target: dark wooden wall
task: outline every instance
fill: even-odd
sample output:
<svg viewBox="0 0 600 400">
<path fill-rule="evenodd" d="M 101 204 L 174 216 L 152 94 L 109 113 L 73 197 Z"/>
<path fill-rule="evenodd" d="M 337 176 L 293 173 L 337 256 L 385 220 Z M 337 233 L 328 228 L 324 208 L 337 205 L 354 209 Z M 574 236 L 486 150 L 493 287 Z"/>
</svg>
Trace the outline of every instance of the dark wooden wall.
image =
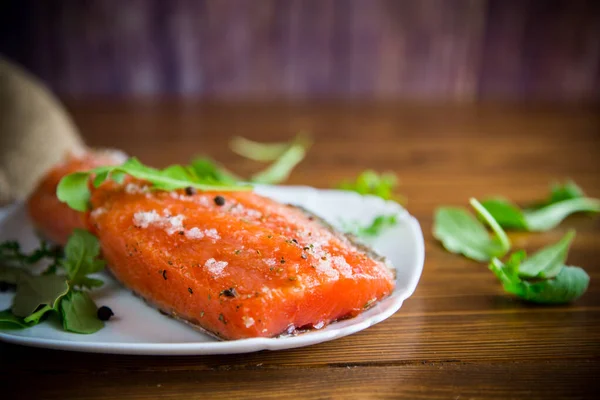
<svg viewBox="0 0 600 400">
<path fill-rule="evenodd" d="M 257 99 L 274 98 L 371 98 L 458 100 L 496 99 L 598 100 L 600 91 L 600 0 L 177 0 L 118 0 L 62 1 L 5 0 L 0 3 L 0 52 L 26 66 L 61 94 L 73 96 L 103 95 L 136 96 L 180 95 L 193 97 Z"/>
</svg>

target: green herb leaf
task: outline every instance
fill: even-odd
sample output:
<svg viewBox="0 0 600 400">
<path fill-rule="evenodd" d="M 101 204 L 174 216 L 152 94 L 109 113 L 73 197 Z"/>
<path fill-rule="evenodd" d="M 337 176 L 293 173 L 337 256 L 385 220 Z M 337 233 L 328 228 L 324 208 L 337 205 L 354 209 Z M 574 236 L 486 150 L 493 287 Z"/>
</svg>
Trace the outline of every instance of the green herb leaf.
<svg viewBox="0 0 600 400">
<path fill-rule="evenodd" d="M 524 230 L 528 230 L 528 225 L 522 211 L 508 200 L 500 198 L 493 199 L 488 199 L 481 202 L 482 206 L 487 210 L 498 223 L 501 226 L 506 229 Z"/>
<path fill-rule="evenodd" d="M 477 200 L 471 198 L 470 203 L 476 211 L 492 229 L 496 236 L 491 238 L 483 224 L 464 209 L 449 207 L 441 207 L 435 212 L 433 234 L 436 239 L 440 240 L 445 248 L 450 252 L 462 254 L 467 257 L 479 261 L 488 261 L 493 257 L 500 257 L 507 253 L 510 248 L 510 241 L 503 230 Z"/>
<path fill-rule="evenodd" d="M 192 160 L 190 167 L 197 178 L 210 182 L 219 183 L 227 185 L 234 185 L 244 180 L 209 158 L 203 157 L 199 157 Z"/>
<path fill-rule="evenodd" d="M 600 200 L 584 197 L 583 191 L 573 182 L 569 182 L 562 186 L 558 185 L 554 185 L 549 199 L 528 209 L 522 210 L 511 202 L 505 199 L 491 199 L 483 201 L 482 204 L 503 228 L 510 229 L 532 231 L 547 231 L 552 229 L 559 225 L 565 218 L 572 214 L 579 212 L 600 212 Z"/>
<path fill-rule="evenodd" d="M 372 170 L 366 170 L 359 175 L 354 181 L 346 181 L 339 184 L 337 188 L 344 190 L 353 191 L 363 195 L 374 195 L 387 200 L 394 198 L 393 192 L 398 185 L 398 180 L 395 174 L 391 173 L 387 173 L 379 174 Z"/>
<path fill-rule="evenodd" d="M 276 184 L 287 180 L 293 168 L 303 160 L 310 144 L 304 143 L 294 143 L 288 148 L 268 167 L 262 171 L 253 175 L 250 180 L 252 182 L 266 184 Z"/>
<path fill-rule="evenodd" d="M 499 259 L 494 258 L 490 264 L 489 267 L 501 282 L 505 291 L 515 295 L 527 301 L 544 304 L 560 304 L 572 302 L 585 293 L 589 284 L 589 276 L 584 270 L 578 267 L 563 266 L 555 277 L 548 279 L 533 281 L 528 281 L 522 278 L 517 274 L 520 268 L 520 264 L 523 260 L 524 256 L 524 252 L 518 252 L 513 255 L 505 265 Z"/>
<path fill-rule="evenodd" d="M 91 195 L 88 187 L 90 174 L 89 172 L 75 172 L 62 178 L 57 187 L 57 196 L 60 201 L 68 204 L 72 208 L 78 211 L 83 212 L 88 209 Z"/>
<path fill-rule="evenodd" d="M 15 316 L 25 318 L 25 322 L 37 321 L 47 312 L 56 309 L 61 298 L 68 292 L 69 288 L 66 277 L 57 275 L 41 275 L 37 276 L 25 275 L 21 275 L 17 284 L 17 288 L 16 293 L 13 299 L 12 311 Z"/>
<path fill-rule="evenodd" d="M 36 263 L 44 258 L 52 258 L 54 265 L 61 254 L 60 250 L 57 246 L 51 247 L 44 241 L 41 241 L 40 247 L 28 254 L 21 251 L 20 245 L 18 242 L 10 240 L 0 243 L 0 265 L 5 266 L 24 266 L 31 265 Z"/>
<path fill-rule="evenodd" d="M 62 300 L 60 308 L 64 330 L 82 334 L 90 334 L 96 332 L 104 327 L 104 322 L 98 319 L 97 314 L 97 306 L 86 292 L 75 290 L 72 291 Z"/>
<path fill-rule="evenodd" d="M 8 310 L 0 311 L 0 329 L 24 329 L 34 325 L 34 323 L 27 323 L 21 318 L 17 317 L 12 313 L 10 309 L 6 309 Z"/>
<path fill-rule="evenodd" d="M 100 252 L 100 246 L 97 238 L 85 230 L 76 229 L 69 238 L 64 250 L 64 255 L 60 262 L 67 272 L 67 276 L 51 274 L 31 275 L 26 269 L 9 266 L 0 266 L 0 281 L 17 284 L 17 288 L 11 310 L 0 313 L 0 328 L 8 328 L 13 329 L 30 327 L 38 323 L 49 312 L 59 310 L 65 330 L 80 333 L 91 333 L 101 329 L 104 324 L 96 316 L 97 307 L 87 293 L 74 289 L 75 286 L 90 287 L 101 286 L 104 282 L 86 275 L 98 272 L 104 268 L 104 261 L 98 259 Z M 13 250 L 19 246 L 9 245 Z"/>
<path fill-rule="evenodd" d="M 571 230 L 558 242 L 542 249 L 530 257 L 526 259 L 520 264 L 518 272 L 520 277 L 529 278 L 551 278 L 556 276 L 562 268 L 567 258 L 569 247 L 575 236 L 575 231 Z"/>
<path fill-rule="evenodd" d="M 73 233 L 70 237 L 65 248 L 65 258 L 62 263 L 63 266 L 67 272 L 70 281 L 72 285 L 90 286 L 90 278 L 86 278 L 86 275 L 101 271 L 105 267 L 105 262 L 97 258 L 100 253 L 100 245 L 98 239 L 89 232 L 81 229 L 75 229 Z"/>
<path fill-rule="evenodd" d="M 557 226 L 569 215 L 579 212 L 600 212 L 600 200 L 589 198 L 573 198 L 575 199 L 565 200 L 534 210 L 524 210 L 524 216 L 530 231 L 546 231 L 552 229 Z"/>
<path fill-rule="evenodd" d="M 275 160 L 283 154 L 291 146 L 290 142 L 270 143 L 263 143 L 257 142 L 241 137 L 234 137 L 229 144 L 231 150 L 235 153 L 243 157 L 256 161 L 266 162 Z"/>
<path fill-rule="evenodd" d="M 541 208 L 553 204 L 566 200 L 585 197 L 583 190 L 576 184 L 572 181 L 568 181 L 563 185 L 556 183 L 551 186 L 551 192 L 548 199 L 533 206 L 532 209 Z"/>
<path fill-rule="evenodd" d="M 199 178 L 194 169 L 178 165 L 174 165 L 161 170 L 145 166 L 135 158 L 130 158 L 123 164 L 119 166 L 111 166 L 99 167 L 87 172 L 79 172 L 68 175 L 61 179 L 57 188 L 57 195 L 60 201 L 67 203 L 72 208 L 79 211 L 86 211 L 89 206 L 90 193 L 89 186 L 89 179 L 91 175 L 95 175 L 93 184 L 97 187 L 117 173 L 117 180 L 123 180 L 123 174 L 127 174 L 135 178 L 149 182 L 154 189 L 169 191 L 189 187 L 193 187 L 200 190 L 206 191 L 210 190 L 229 191 L 248 190 L 252 187 L 241 185 L 226 185 L 218 183 L 205 181 Z"/>
<path fill-rule="evenodd" d="M 0 266 L 0 282 L 4 282 L 10 284 L 16 285 L 23 274 L 30 275 L 27 271 L 22 268 L 7 266 Z"/>
<path fill-rule="evenodd" d="M 351 223 L 347 223 L 344 230 L 348 233 L 350 233 L 360 237 L 374 237 L 380 235 L 382 232 L 398 223 L 397 216 L 396 214 L 391 214 L 389 215 L 380 215 L 375 217 L 370 224 L 366 226 L 362 226 L 356 222 Z"/>
</svg>

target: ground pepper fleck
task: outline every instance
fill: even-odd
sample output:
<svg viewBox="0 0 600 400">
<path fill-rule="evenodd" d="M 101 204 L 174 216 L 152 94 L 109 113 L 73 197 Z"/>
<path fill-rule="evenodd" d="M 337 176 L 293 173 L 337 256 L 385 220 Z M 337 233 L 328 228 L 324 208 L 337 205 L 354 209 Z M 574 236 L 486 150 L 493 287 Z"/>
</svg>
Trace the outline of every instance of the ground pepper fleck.
<svg viewBox="0 0 600 400">
<path fill-rule="evenodd" d="M 162 271 L 162 275 L 165 281 L 166 279 L 167 281 L 167 271 L 165 270 Z"/>
<path fill-rule="evenodd" d="M 196 189 L 190 186 L 189 186 L 185 188 L 185 194 L 189 196 L 196 194 Z"/>
<path fill-rule="evenodd" d="M 193 294 L 193 292 L 192 288 L 188 288 L 188 292 L 191 294 Z"/>
</svg>

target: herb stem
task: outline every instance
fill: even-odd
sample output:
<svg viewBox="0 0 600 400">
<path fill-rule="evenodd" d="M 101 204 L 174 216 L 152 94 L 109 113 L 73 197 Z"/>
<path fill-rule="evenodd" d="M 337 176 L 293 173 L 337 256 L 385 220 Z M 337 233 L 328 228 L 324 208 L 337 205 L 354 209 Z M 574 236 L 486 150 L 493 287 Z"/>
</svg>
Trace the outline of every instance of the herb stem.
<svg viewBox="0 0 600 400">
<path fill-rule="evenodd" d="M 490 227 L 495 234 L 496 234 L 505 253 L 509 251 L 511 247 L 511 244 L 509 239 L 505 232 L 502 228 L 488 211 L 482 205 L 478 200 L 474 198 L 470 198 L 469 203 L 475 210 L 484 220 Z"/>
</svg>

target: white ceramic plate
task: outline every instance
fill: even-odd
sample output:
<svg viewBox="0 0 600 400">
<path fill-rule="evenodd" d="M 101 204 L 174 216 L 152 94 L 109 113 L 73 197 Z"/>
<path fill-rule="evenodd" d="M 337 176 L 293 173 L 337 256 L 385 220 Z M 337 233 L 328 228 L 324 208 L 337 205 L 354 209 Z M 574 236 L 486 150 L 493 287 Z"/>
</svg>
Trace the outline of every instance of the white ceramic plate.
<svg viewBox="0 0 600 400">
<path fill-rule="evenodd" d="M 28 329 L 0 331 L 0 340 L 23 345 L 78 351 L 108 353 L 158 355 L 179 355 L 244 353 L 262 350 L 279 350 L 311 345 L 339 338 L 365 329 L 392 316 L 415 290 L 422 271 L 424 260 L 424 243 L 419 223 L 398 204 L 370 196 L 361 196 L 356 193 L 332 190 L 319 190 L 307 187 L 266 186 L 257 188 L 258 192 L 282 202 L 300 205 L 320 216 L 338 228 L 342 220 L 356 220 L 366 224 L 379 214 L 399 213 L 399 223 L 370 244 L 379 253 L 387 257 L 396 268 L 397 285 L 392 295 L 364 313 L 354 318 L 334 323 L 322 329 L 294 336 L 275 338 L 257 338 L 229 341 L 219 341 L 161 314 L 130 293 L 107 274 L 100 276 L 105 282 L 104 286 L 92 292 L 92 296 L 98 305 L 107 305 L 115 311 L 116 317 L 112 318 L 105 328 L 91 335 L 84 335 L 64 332 L 57 321 L 50 320 Z M 36 246 L 38 242 L 22 203 L 0 211 L 0 240 L 17 239 L 26 251 Z M 13 293 L 0 293 L 0 311 L 10 307 Z"/>
</svg>

